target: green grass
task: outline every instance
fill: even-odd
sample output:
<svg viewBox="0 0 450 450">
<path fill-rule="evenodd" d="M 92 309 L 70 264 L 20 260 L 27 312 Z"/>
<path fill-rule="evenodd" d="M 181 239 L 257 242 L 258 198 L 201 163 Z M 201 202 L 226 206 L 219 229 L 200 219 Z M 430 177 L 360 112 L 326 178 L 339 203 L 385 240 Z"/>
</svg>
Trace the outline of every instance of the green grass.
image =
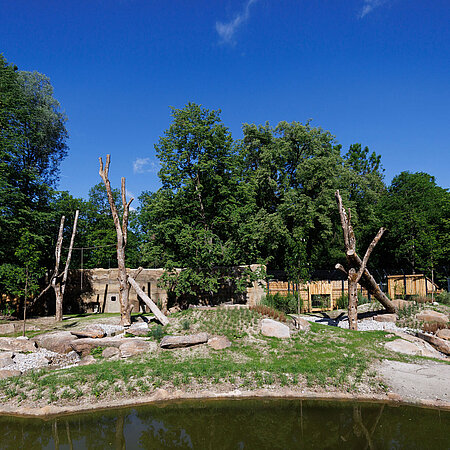
<svg viewBox="0 0 450 450">
<path fill-rule="evenodd" d="M 22 393 L 31 399 L 53 403 L 70 402 L 81 398 L 98 399 L 149 394 L 159 388 L 172 389 L 189 389 L 213 387 L 225 383 L 231 388 L 254 389 L 273 386 L 328 387 L 351 392 L 357 390 L 360 384 L 369 382 L 375 390 L 383 388 L 370 368 L 372 363 L 381 358 L 412 359 L 385 351 L 383 344 L 389 340 L 384 331 L 358 332 L 312 323 L 310 332 L 294 334 L 291 339 L 284 340 L 262 336 L 259 331 L 260 313 L 246 309 L 218 309 L 214 310 L 188 310 L 171 316 L 171 323 L 162 330 L 166 334 L 187 334 L 204 331 L 212 335 L 226 335 L 234 344 L 225 350 L 215 351 L 204 345 L 182 350 L 162 350 L 125 360 L 106 360 L 100 357 L 95 364 L 50 372 L 42 370 L 28 373 L 20 377 L 0 380 L 0 401 L 22 401 Z M 158 339 L 161 327 L 154 324 L 150 331 L 154 339 Z M 101 348 L 94 350 L 94 356 L 99 356 Z"/>
</svg>

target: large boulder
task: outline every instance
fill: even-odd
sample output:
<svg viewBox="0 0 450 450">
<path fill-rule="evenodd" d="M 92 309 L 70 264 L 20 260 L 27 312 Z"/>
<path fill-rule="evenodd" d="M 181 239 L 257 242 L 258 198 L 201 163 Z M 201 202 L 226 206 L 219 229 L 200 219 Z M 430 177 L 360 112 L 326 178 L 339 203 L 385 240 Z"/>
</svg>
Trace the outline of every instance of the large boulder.
<svg viewBox="0 0 450 450">
<path fill-rule="evenodd" d="M 397 315 L 395 314 L 381 314 L 374 317 L 374 320 L 378 322 L 386 322 L 395 323 L 397 319 Z"/>
<path fill-rule="evenodd" d="M 21 371 L 17 370 L 0 370 L 0 380 L 3 379 L 11 377 L 19 376 L 21 375 Z"/>
<path fill-rule="evenodd" d="M 14 364 L 14 359 L 13 361 L 14 353 L 12 352 L 2 352 L 4 353 L 0 353 L 0 368 L 3 368 L 8 366 Z"/>
<path fill-rule="evenodd" d="M 211 338 L 210 338 L 207 343 L 210 347 L 216 350 L 221 350 L 230 347 L 232 344 L 230 340 L 227 337 L 223 336 L 216 336 Z"/>
<path fill-rule="evenodd" d="M 391 300 L 392 304 L 399 310 L 402 309 L 411 305 L 411 302 L 406 300 L 398 299 L 393 299 L 395 300 Z"/>
<path fill-rule="evenodd" d="M 135 323 L 130 326 L 126 331 L 128 331 L 126 332 L 135 336 L 140 336 L 144 337 L 148 335 L 149 331 L 149 329 L 148 324 L 144 322 L 139 322 L 141 323 Z"/>
<path fill-rule="evenodd" d="M 285 338 L 290 338 L 290 330 L 288 326 L 280 322 L 270 319 L 263 319 L 261 323 L 261 333 L 266 336 L 270 337 Z"/>
<path fill-rule="evenodd" d="M 166 348 L 166 349 L 183 347 L 187 347 L 195 345 L 207 343 L 208 341 L 208 333 L 203 332 L 196 334 L 192 335 L 170 336 L 166 336 L 162 339 L 160 344 L 161 348 Z"/>
<path fill-rule="evenodd" d="M 102 338 L 106 336 L 106 332 L 101 327 L 93 325 L 86 327 L 84 330 L 80 331 L 71 331 L 71 334 L 79 338 L 91 338 L 95 339 L 98 338 Z"/>
<path fill-rule="evenodd" d="M 71 348 L 80 355 L 83 356 L 90 354 L 91 350 L 98 347 L 119 347 L 124 341 L 122 338 L 107 337 L 98 339 L 89 338 L 75 339 L 71 344 Z"/>
<path fill-rule="evenodd" d="M 115 347 L 107 347 L 103 350 L 102 355 L 102 357 L 107 359 L 115 357 L 119 355 L 120 353 L 119 349 Z"/>
<path fill-rule="evenodd" d="M 450 343 L 445 340 L 440 338 L 433 335 L 429 335 L 421 332 L 417 332 L 416 335 L 430 344 L 435 348 L 442 353 L 446 355 L 450 355 Z"/>
<path fill-rule="evenodd" d="M 129 340 L 125 342 L 119 347 L 120 355 L 122 358 L 126 358 L 140 354 L 156 350 L 157 346 L 156 342 L 134 339 L 133 340 Z"/>
<path fill-rule="evenodd" d="M 310 331 L 311 326 L 309 322 L 306 319 L 299 317 L 294 316 L 293 319 L 293 325 L 297 330 L 301 331 L 306 332 Z"/>
<path fill-rule="evenodd" d="M 53 352 L 62 354 L 66 354 L 72 351 L 71 343 L 76 339 L 69 331 L 58 331 L 40 335 L 33 338 L 39 348 L 44 348 Z"/>
<path fill-rule="evenodd" d="M 436 332 L 436 336 L 441 339 L 448 340 L 450 340 L 450 329 L 441 329 Z"/>
<path fill-rule="evenodd" d="M 444 359 L 441 353 L 434 349 L 431 345 L 419 338 L 412 336 L 408 336 L 408 340 L 402 339 L 397 339 L 397 340 L 388 342 L 385 344 L 385 348 L 392 351 L 401 353 L 409 355 L 415 355 L 436 358 L 440 359 Z"/>
<path fill-rule="evenodd" d="M 15 332 L 15 327 L 13 323 L 7 323 L 5 324 L 0 324 L 0 334 L 11 334 Z"/>
<path fill-rule="evenodd" d="M 0 337 L 0 350 L 18 352 L 32 352 L 36 351 L 37 347 L 36 343 L 30 340 L 25 340 L 16 338 L 6 337 Z"/>
<path fill-rule="evenodd" d="M 425 310 L 416 315 L 416 319 L 424 322 L 433 323 L 431 322 L 446 324 L 449 320 L 448 316 L 445 314 L 432 310 Z"/>
</svg>

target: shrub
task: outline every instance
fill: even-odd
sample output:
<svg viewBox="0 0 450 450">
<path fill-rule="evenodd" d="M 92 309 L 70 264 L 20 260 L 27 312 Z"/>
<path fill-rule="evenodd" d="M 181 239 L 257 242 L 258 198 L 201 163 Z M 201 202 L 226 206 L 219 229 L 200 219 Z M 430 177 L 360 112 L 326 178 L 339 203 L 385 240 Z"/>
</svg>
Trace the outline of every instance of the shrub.
<svg viewBox="0 0 450 450">
<path fill-rule="evenodd" d="M 281 295 L 277 293 L 275 294 L 268 294 L 262 298 L 261 304 L 265 306 L 269 307 L 282 312 L 285 314 L 297 313 L 298 309 L 298 299 L 296 294 Z M 304 310 L 303 309 L 303 302 L 300 297 L 300 311 Z"/>
<path fill-rule="evenodd" d="M 436 301 L 443 304 L 450 305 L 450 292 L 444 291 L 435 296 Z"/>
<path fill-rule="evenodd" d="M 190 329 L 190 321 L 188 319 L 184 319 L 181 323 L 182 327 L 182 329 L 186 331 Z"/>
<path fill-rule="evenodd" d="M 341 294 L 341 296 L 340 297 L 336 299 L 336 304 L 338 309 L 344 309 L 348 308 L 348 294 Z"/>
<path fill-rule="evenodd" d="M 282 312 L 278 311 L 273 308 L 269 306 L 263 305 L 254 305 L 256 306 L 251 306 L 249 309 L 256 312 L 282 322 L 286 322 L 288 320 L 287 319 L 286 315 Z"/>
<path fill-rule="evenodd" d="M 156 340 L 159 341 L 163 338 L 166 333 L 163 327 L 164 326 L 157 324 L 159 325 L 154 326 L 149 332 L 147 336 L 151 337 Z"/>
</svg>

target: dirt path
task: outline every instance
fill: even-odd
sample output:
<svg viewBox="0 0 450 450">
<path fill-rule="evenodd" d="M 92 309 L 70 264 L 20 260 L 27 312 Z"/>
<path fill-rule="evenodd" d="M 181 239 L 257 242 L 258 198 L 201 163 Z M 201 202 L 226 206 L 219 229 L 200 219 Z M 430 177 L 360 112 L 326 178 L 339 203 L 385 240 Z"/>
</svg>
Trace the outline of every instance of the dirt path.
<svg viewBox="0 0 450 450">
<path fill-rule="evenodd" d="M 385 381 L 391 391 L 406 400 L 413 401 L 419 399 L 433 402 L 438 401 L 450 404 L 450 365 L 431 361 L 426 361 L 419 363 L 405 363 L 397 361 L 384 360 L 378 369 L 379 373 Z"/>
</svg>

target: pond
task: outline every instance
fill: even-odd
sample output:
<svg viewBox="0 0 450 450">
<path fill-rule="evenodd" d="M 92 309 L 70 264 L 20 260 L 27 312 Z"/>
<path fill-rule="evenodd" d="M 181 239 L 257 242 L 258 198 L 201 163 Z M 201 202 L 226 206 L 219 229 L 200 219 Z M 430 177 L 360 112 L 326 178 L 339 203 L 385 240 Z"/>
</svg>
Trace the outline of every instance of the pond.
<svg viewBox="0 0 450 450">
<path fill-rule="evenodd" d="M 364 403 L 271 399 L 187 401 L 155 404 L 144 406 L 59 417 L 48 420 L 0 417 L 0 449 L 128 449 L 190 448 L 201 449 L 282 449 L 301 448 L 332 449 L 336 448 L 357 449 L 449 449 L 450 411 L 375 403 Z"/>
</svg>

